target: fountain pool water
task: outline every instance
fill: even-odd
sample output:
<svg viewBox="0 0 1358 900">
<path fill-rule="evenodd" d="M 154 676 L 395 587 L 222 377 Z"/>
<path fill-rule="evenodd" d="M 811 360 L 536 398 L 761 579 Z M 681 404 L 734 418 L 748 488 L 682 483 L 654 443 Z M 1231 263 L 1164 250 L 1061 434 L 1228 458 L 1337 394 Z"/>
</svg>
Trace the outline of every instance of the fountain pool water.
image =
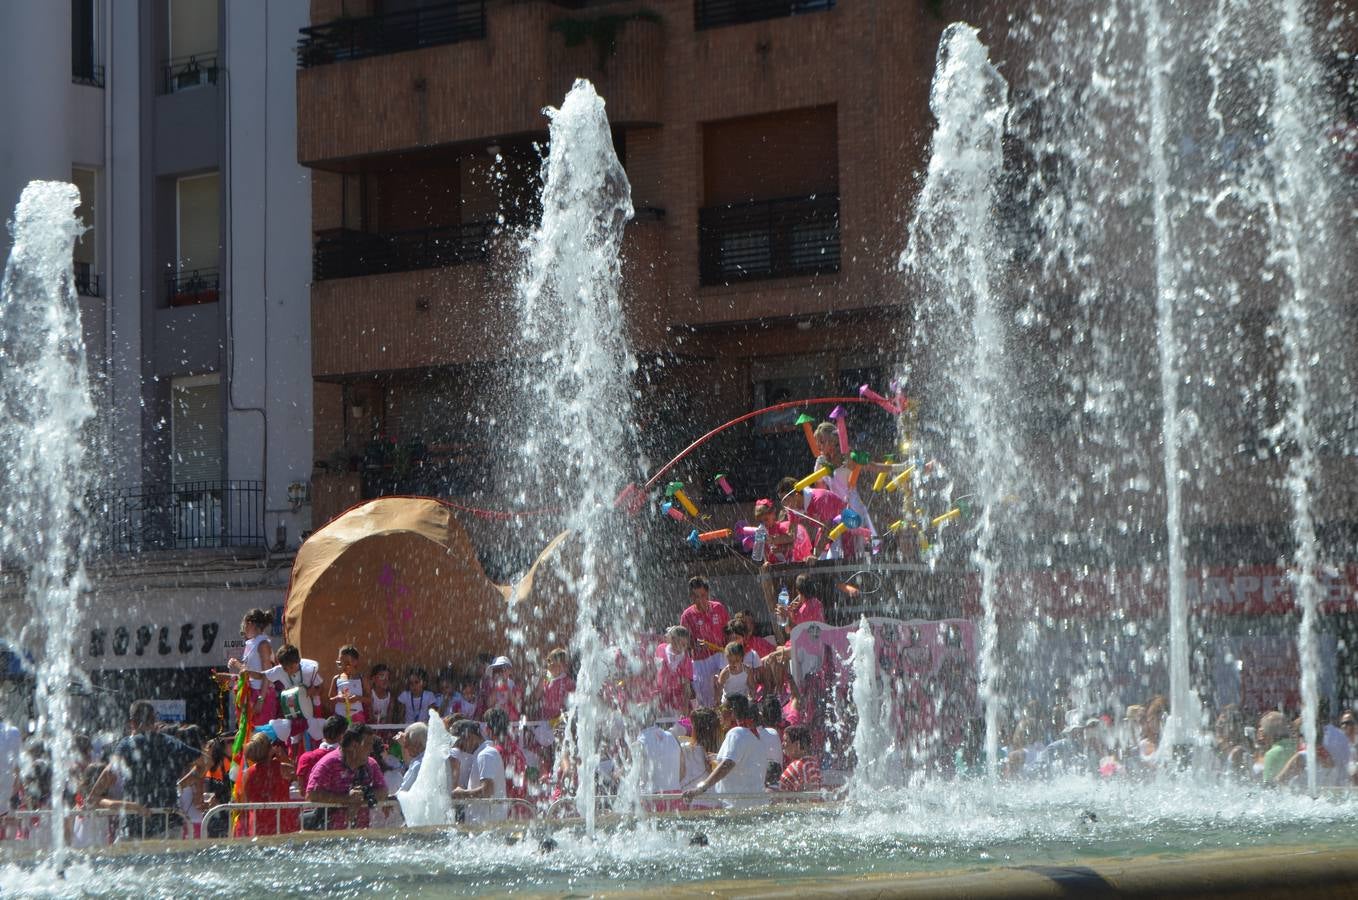
<svg viewBox="0 0 1358 900">
<path fill-rule="evenodd" d="M 1155 787 L 1093 786 L 1085 779 L 991 785 L 979 778 L 922 790 L 882 791 L 870 808 L 808 810 L 720 820 L 678 821 L 602 833 L 591 839 L 569 827 L 556 833 L 557 849 L 545 854 L 531 833 L 510 846 L 502 834 L 415 833 L 398 841 L 343 838 L 287 847 L 241 844 L 177 853 L 139 854 L 74 862 L 63 882 L 44 871 L 1 871 L 6 883 L 35 895 L 66 896 L 73 881 L 90 897 L 172 896 L 190 882 L 200 895 L 257 899 L 297 895 L 298 886 L 335 899 L 374 895 L 425 897 L 600 893 L 613 890 L 653 891 L 691 883 L 768 878 L 786 886 L 793 879 L 833 880 L 868 874 L 969 870 L 1006 866 L 1082 865 L 1098 859 L 1301 845 L 1316 849 L 1346 845 L 1356 820 L 1351 808 L 1298 795 L 1256 791 L 1226 794 L 1214 787 L 1189 782 Z M 692 835 L 701 832 L 709 839 L 706 847 L 691 846 Z"/>
</svg>

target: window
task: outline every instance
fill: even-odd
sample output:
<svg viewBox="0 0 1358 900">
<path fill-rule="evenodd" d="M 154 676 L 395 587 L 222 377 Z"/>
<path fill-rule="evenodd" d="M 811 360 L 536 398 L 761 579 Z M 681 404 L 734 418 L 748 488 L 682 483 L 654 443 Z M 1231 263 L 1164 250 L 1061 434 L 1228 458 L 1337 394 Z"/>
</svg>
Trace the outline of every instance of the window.
<svg viewBox="0 0 1358 900">
<path fill-rule="evenodd" d="M 840 258 L 836 107 L 826 106 L 709 123 L 703 125 L 704 207 L 700 212 L 700 283 L 714 285 L 749 280 L 837 272 Z"/>
<path fill-rule="evenodd" d="M 97 17 L 96 0 L 71 0 L 72 78 L 75 83 L 99 87 L 104 87 L 104 66 L 97 64 Z"/>
<path fill-rule="evenodd" d="M 182 178 L 176 182 L 177 249 L 175 267 L 171 274 L 168 294 L 171 305 L 185 305 L 217 301 L 220 284 L 219 262 L 220 252 L 220 180 L 218 172 Z"/>
<path fill-rule="evenodd" d="M 97 173 L 92 169 L 72 168 L 72 180 L 80 194 L 80 204 L 76 211 L 85 230 L 75 243 L 74 254 L 75 283 L 80 296 L 101 297 L 97 261 L 97 211 L 96 207 L 97 189 Z"/>
<path fill-rule="evenodd" d="M 174 378 L 171 384 L 171 480 L 176 484 L 196 482 L 219 482 L 222 476 L 222 412 L 219 374 Z"/>
<path fill-rule="evenodd" d="M 836 0 L 695 0 L 695 28 L 699 30 L 829 10 L 834 8 Z"/>
<path fill-rule="evenodd" d="M 168 0 L 167 8 L 168 30 L 168 57 L 163 67 L 162 92 L 167 94 L 218 82 L 218 0 Z"/>
</svg>

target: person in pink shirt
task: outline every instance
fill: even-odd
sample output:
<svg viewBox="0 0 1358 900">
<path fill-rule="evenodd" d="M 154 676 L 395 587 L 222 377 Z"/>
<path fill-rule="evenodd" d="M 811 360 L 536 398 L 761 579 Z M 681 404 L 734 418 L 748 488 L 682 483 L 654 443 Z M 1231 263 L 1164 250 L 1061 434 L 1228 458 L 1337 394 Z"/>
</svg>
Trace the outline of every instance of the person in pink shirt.
<svg viewBox="0 0 1358 900">
<path fill-rule="evenodd" d="M 330 810 L 328 827 L 332 829 L 348 829 L 351 815 L 356 828 L 366 828 L 369 823 L 369 810 L 375 803 L 386 799 L 387 789 L 379 764 L 370 756 L 376 733 L 364 723 L 350 724 L 342 737 L 340 747 L 328 752 L 310 771 L 305 799 L 314 803 L 342 804 L 343 808 Z"/>
<path fill-rule="evenodd" d="M 830 545 L 829 533 L 833 520 L 843 512 L 847 505 L 846 501 L 829 489 L 810 487 L 799 492 L 794 489 L 795 481 L 789 477 L 779 482 L 778 491 L 788 518 L 805 523 L 807 531 L 815 535 L 813 551 L 810 555 L 821 557 Z"/>
<path fill-rule="evenodd" d="M 691 635 L 685 626 L 671 626 L 666 633 L 666 641 L 657 645 L 654 656 L 656 665 L 656 706 L 660 716 L 685 716 L 692 710 L 694 698 L 693 677 L 693 664 L 690 651 Z"/>
<path fill-rule="evenodd" d="M 811 556 L 813 548 L 812 542 L 804 525 L 790 517 L 778 518 L 772 501 L 763 497 L 754 504 L 754 518 L 764 525 L 768 532 L 768 548 L 765 565 L 804 561 Z"/>
<path fill-rule="evenodd" d="M 680 623 L 689 631 L 693 641 L 692 654 L 693 673 L 692 684 L 700 706 L 715 706 L 713 686 L 715 677 L 724 665 L 725 630 L 730 617 L 726 607 L 719 601 L 710 597 L 710 586 L 703 576 L 693 576 L 688 583 L 691 603 L 680 616 Z"/>
<path fill-rule="evenodd" d="M 797 595 L 787 607 L 778 607 L 775 612 L 783 626 L 789 634 L 799 624 L 810 621 L 825 622 L 822 601 L 814 595 L 816 581 L 810 576 L 804 573 L 797 576 L 796 583 Z"/>
<path fill-rule="evenodd" d="M 556 648 L 549 652 L 546 662 L 551 678 L 544 688 L 539 713 L 539 717 L 550 722 L 560 718 L 565 709 L 569 695 L 574 691 L 575 685 L 568 673 L 569 654 L 564 648 Z"/>
</svg>

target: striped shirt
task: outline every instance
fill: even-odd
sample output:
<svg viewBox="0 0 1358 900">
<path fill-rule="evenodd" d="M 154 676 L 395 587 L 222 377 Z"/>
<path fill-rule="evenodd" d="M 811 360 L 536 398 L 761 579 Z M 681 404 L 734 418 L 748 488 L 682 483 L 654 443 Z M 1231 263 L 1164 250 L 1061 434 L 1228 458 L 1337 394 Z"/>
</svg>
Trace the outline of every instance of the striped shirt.
<svg viewBox="0 0 1358 900">
<path fill-rule="evenodd" d="M 808 755 L 792 761 L 784 769 L 779 781 L 779 790 L 786 792 L 795 792 L 816 791 L 822 789 L 822 779 L 819 761 L 813 756 Z"/>
</svg>

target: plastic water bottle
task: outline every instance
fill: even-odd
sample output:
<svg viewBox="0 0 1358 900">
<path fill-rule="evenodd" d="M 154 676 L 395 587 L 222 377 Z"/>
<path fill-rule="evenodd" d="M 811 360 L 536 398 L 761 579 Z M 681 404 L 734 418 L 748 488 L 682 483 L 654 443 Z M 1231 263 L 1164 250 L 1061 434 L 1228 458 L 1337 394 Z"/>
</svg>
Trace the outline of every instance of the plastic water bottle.
<svg viewBox="0 0 1358 900">
<path fill-rule="evenodd" d="M 766 525 L 760 524 L 755 533 L 752 555 L 753 561 L 763 563 L 765 557 L 768 532 Z"/>
<path fill-rule="evenodd" d="M 788 607 L 790 604 L 790 595 L 786 586 L 783 586 L 778 595 L 777 601 L 779 606 L 784 607 Z"/>
</svg>

